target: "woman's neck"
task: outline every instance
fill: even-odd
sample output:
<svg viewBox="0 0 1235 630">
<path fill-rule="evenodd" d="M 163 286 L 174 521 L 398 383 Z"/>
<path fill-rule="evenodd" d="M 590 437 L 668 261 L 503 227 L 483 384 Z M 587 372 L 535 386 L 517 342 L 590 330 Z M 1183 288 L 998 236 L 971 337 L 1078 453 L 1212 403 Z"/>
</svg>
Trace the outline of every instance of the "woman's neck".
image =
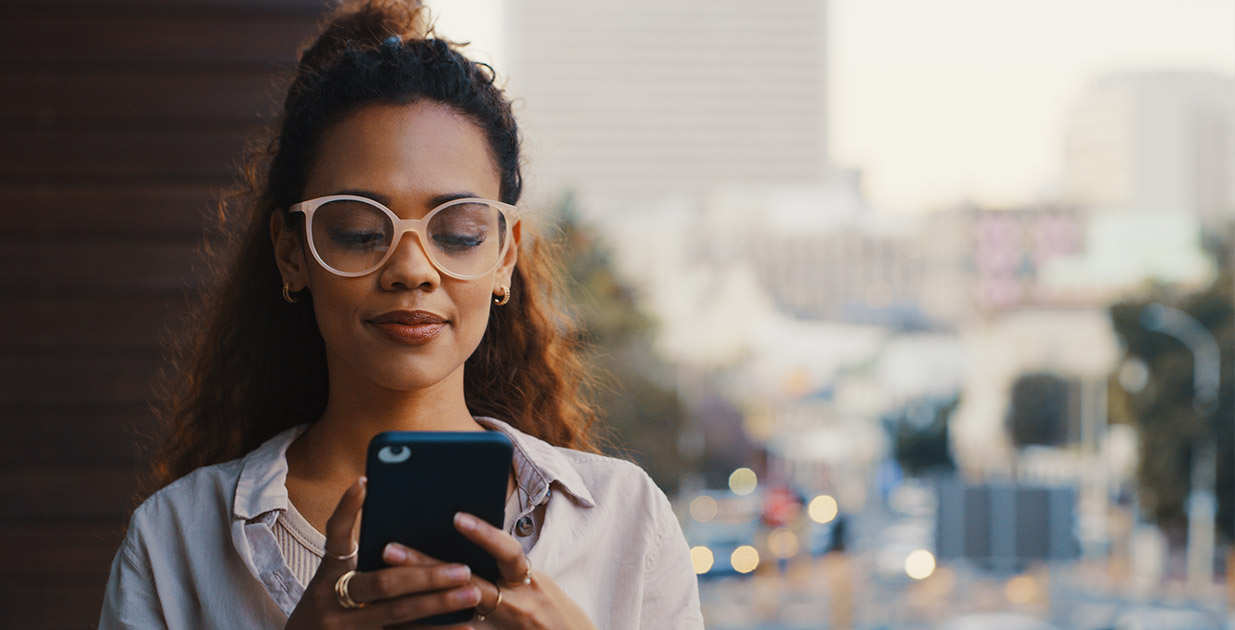
<svg viewBox="0 0 1235 630">
<path fill-rule="evenodd" d="M 433 387 L 412 391 L 400 391 L 383 388 L 370 383 L 337 382 L 332 377 L 327 405 L 321 417 L 288 448 L 289 475 L 307 481 L 313 480 L 326 485 L 347 485 L 364 473 L 366 449 L 370 440 L 383 431 L 476 431 L 484 430 L 471 415 L 464 400 L 461 371 L 457 378 L 449 378 Z"/>
<path fill-rule="evenodd" d="M 370 383 L 338 383 L 332 377 L 327 405 L 320 419 L 293 442 L 287 450 L 288 475 L 286 481 L 289 498 L 303 517 L 319 531 L 324 531 L 326 521 L 346 488 L 365 472 L 365 459 L 369 441 L 380 432 L 396 430 L 437 431 L 480 431 L 485 429 L 471 415 L 466 406 L 460 370 L 457 380 L 448 379 L 430 388 L 407 392 L 375 387 Z M 507 479 L 507 499 L 515 490 L 513 468 Z"/>
</svg>

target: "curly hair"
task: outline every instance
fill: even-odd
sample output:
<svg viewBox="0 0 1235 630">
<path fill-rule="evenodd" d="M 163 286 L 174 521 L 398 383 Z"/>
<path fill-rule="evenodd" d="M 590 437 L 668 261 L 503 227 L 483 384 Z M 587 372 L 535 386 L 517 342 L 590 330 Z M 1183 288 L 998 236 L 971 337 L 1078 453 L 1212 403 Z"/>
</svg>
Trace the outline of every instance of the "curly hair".
<svg viewBox="0 0 1235 630">
<path fill-rule="evenodd" d="M 205 251 L 215 280 L 194 310 L 183 333 L 172 341 L 156 408 L 167 438 L 154 458 L 151 482 L 161 487 L 198 467 L 237 458 L 286 428 L 319 419 L 327 400 L 327 371 L 324 347 L 309 298 L 290 304 L 280 298 L 281 281 L 268 231 L 272 213 L 281 212 L 292 226 L 286 209 L 300 199 L 321 138 L 329 127 L 365 105 L 434 102 L 449 107 L 482 129 L 500 176 L 500 200 L 515 205 L 522 191 L 519 133 L 509 103 L 489 66 L 469 60 L 452 43 L 434 37 L 423 8 L 415 1 L 371 0 L 346 4 L 327 15 L 321 35 L 302 53 L 276 128 L 245 155 L 242 186 L 220 202 L 217 219 L 225 245 Z M 525 227 L 507 305 L 492 310 L 487 330 L 464 370 L 465 399 L 472 414 L 498 417 L 554 445 L 597 451 L 590 432 L 597 414 L 584 395 L 590 387 L 580 337 L 558 300 L 560 289 L 552 243 L 528 235 Z"/>
</svg>

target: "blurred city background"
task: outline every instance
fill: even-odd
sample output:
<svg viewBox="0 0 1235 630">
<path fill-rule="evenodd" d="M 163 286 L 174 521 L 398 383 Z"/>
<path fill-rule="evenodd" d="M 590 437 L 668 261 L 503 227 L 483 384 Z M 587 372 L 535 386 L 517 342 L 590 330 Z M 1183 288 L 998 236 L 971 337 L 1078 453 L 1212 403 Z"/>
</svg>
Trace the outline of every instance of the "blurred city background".
<svg viewBox="0 0 1235 630">
<path fill-rule="evenodd" d="M 746 3 L 705 0 L 637 0 L 605 5 L 567 0 L 434 3 L 443 35 L 469 41 L 508 78 L 527 138 L 531 207 L 570 244 L 568 263 L 586 329 L 615 388 L 602 404 L 623 445 L 674 496 L 700 577 L 705 614 L 711 628 L 1231 628 L 1235 405 L 1235 295 L 1230 260 L 1235 213 L 1235 5 L 1228 2 L 786 0 Z"/>
<path fill-rule="evenodd" d="M 1235 3 L 1216 0 L 629 0 L 430 0 L 442 36 L 465 42 L 506 81 L 525 134 L 528 192 L 522 204 L 544 237 L 566 245 L 567 295 L 591 344 L 613 450 L 641 462 L 673 500 L 692 549 L 709 629 L 1235 629 L 1235 273 Z M 0 7 L 0 138 L 11 150 L 0 156 L 0 290 L 6 302 L 0 334 L 0 554 L 0 627 L 80 627 L 96 618 L 102 587 L 144 461 L 139 439 L 156 431 L 147 407 L 162 331 L 174 328 L 204 276 L 192 253 L 209 234 L 211 201 L 233 181 L 240 149 L 271 117 L 297 45 L 310 35 L 323 3 L 316 0 L 7 0 Z"/>
</svg>

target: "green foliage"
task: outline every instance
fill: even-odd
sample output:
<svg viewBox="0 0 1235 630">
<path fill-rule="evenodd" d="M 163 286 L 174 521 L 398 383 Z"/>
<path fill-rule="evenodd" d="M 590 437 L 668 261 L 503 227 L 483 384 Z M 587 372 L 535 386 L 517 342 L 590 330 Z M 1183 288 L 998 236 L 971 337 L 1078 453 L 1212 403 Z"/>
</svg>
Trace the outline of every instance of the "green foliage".
<svg viewBox="0 0 1235 630">
<path fill-rule="evenodd" d="M 907 476 L 915 476 L 954 471 L 956 467 L 949 447 L 949 419 L 959 405 L 959 395 L 945 399 L 925 398 L 911 403 L 897 413 L 884 417 L 884 425 L 892 440 L 895 459 Z"/>
<path fill-rule="evenodd" d="M 654 322 L 640 310 L 635 294 L 615 273 L 608 250 L 598 235 L 577 220 L 571 199 L 567 198 L 558 207 L 549 230 L 563 244 L 562 261 L 566 277 L 565 292 L 579 324 L 580 333 L 589 348 L 594 377 L 600 382 L 593 400 L 612 435 L 607 450 L 613 455 L 628 456 L 638 462 L 668 494 L 677 488 L 682 467 L 677 445 L 685 414 L 674 388 L 669 367 L 657 358 L 652 346 Z"/>
<path fill-rule="evenodd" d="M 1215 442 L 1217 455 L 1216 490 L 1219 506 L 1217 523 L 1219 536 L 1232 537 L 1232 500 L 1235 495 L 1233 434 L 1235 427 L 1235 307 L 1230 268 L 1224 265 L 1216 281 L 1203 292 L 1179 295 L 1159 286 L 1143 298 L 1118 303 L 1110 307 L 1111 320 L 1125 347 L 1125 363 L 1141 360 L 1150 374 L 1142 387 L 1132 379 L 1124 379 L 1128 386 L 1121 385 L 1117 372 L 1111 379 L 1111 421 L 1130 423 L 1138 429 L 1140 444 L 1140 465 L 1137 473 L 1140 505 L 1145 515 L 1168 530 L 1182 531 L 1186 523 L 1185 510 L 1186 498 L 1191 489 L 1191 458 L 1195 444 Z M 1181 309 L 1199 321 L 1215 336 L 1222 354 L 1218 409 L 1205 417 L 1195 409 L 1193 381 L 1194 359 L 1189 348 L 1173 337 L 1146 329 L 1141 320 L 1144 309 L 1153 302 Z M 1216 257 L 1225 262 L 1224 254 Z"/>
</svg>

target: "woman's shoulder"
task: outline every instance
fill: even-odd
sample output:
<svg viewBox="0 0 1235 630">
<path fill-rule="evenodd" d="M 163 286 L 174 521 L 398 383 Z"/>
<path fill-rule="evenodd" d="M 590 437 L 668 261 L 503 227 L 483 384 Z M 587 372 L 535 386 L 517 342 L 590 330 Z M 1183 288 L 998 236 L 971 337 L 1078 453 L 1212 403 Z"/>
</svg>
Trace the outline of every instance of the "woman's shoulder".
<svg viewBox="0 0 1235 630">
<path fill-rule="evenodd" d="M 161 488 L 142 501 L 133 514 L 131 527 L 148 527 L 161 523 L 199 519 L 213 509 L 228 507 L 234 497 L 236 485 L 243 467 L 243 458 L 201 467 Z"/>
<path fill-rule="evenodd" d="M 588 507 L 601 506 L 600 513 L 609 513 L 609 508 L 616 508 L 636 518 L 644 518 L 650 514 L 654 517 L 666 515 L 670 510 L 668 498 L 642 467 L 631 461 L 605 454 L 552 445 L 500 421 L 489 418 L 478 418 L 484 425 L 501 431 L 511 437 L 515 445 L 547 481 L 556 482 L 580 503 Z"/>
<path fill-rule="evenodd" d="M 303 425 L 282 431 L 240 458 L 201 467 L 163 487 L 144 500 L 134 513 L 133 523 L 145 520 L 171 520 L 200 518 L 220 511 L 226 514 L 234 513 L 246 519 L 257 516 L 267 504 L 276 504 L 280 496 L 285 496 L 284 481 L 286 470 L 284 455 L 287 445 L 304 429 Z"/>
<path fill-rule="evenodd" d="M 639 464 L 629 460 L 605 454 L 581 451 L 563 447 L 555 447 L 565 460 L 572 466 L 598 505 L 619 506 L 626 510 L 640 506 L 644 513 L 662 514 L 669 509 L 669 501 L 663 490 Z"/>
<path fill-rule="evenodd" d="M 649 485 L 656 486 L 652 479 L 640 465 L 630 460 L 602 453 L 577 450 L 565 447 L 554 447 L 560 454 L 575 467 L 581 476 L 602 479 L 613 479 L 620 483 L 644 486 Z"/>
</svg>

